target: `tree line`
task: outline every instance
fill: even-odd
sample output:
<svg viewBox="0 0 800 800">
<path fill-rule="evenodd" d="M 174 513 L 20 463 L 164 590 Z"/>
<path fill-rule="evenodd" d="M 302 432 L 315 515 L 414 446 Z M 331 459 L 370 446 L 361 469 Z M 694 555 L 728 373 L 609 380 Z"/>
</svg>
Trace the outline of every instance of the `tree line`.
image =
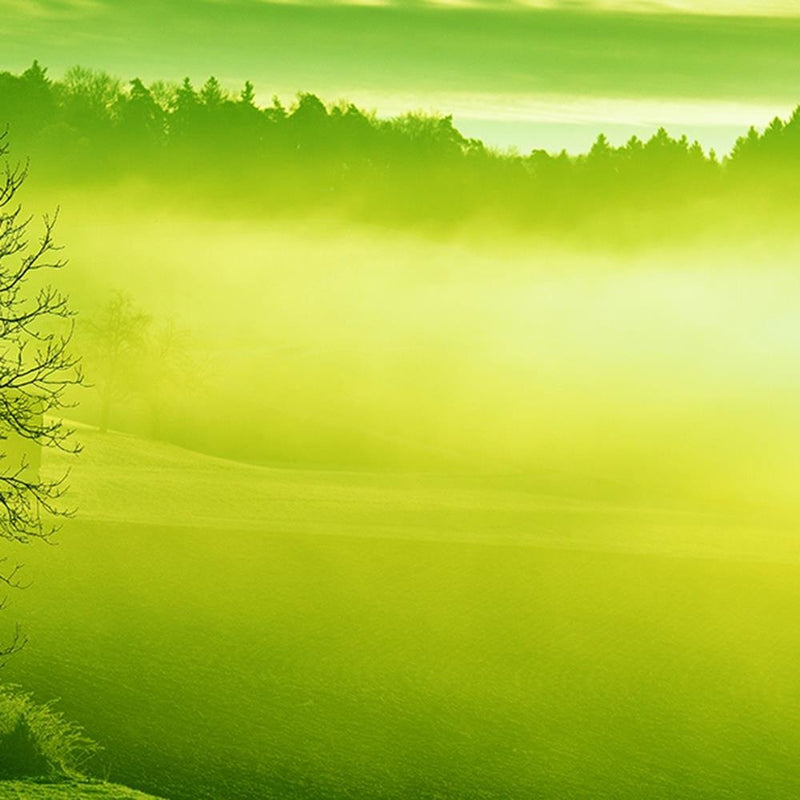
<svg viewBox="0 0 800 800">
<path fill-rule="evenodd" d="M 54 182 L 92 183 L 136 177 L 168 188 L 192 202 L 210 202 L 216 211 L 230 205 L 259 213 L 332 211 L 368 221 L 443 226 L 477 218 L 523 229 L 571 228 L 585 220 L 634 217 L 637 225 L 652 211 L 686 216 L 710 205 L 739 211 L 755 199 L 760 207 L 772 200 L 785 207 L 786 192 L 800 163 L 800 108 L 786 121 L 777 119 L 761 133 L 752 128 L 723 159 L 684 136 L 675 138 L 662 128 L 646 140 L 634 136 L 622 146 L 613 146 L 602 133 L 588 152 L 577 156 L 534 149 L 527 154 L 493 149 L 458 132 L 451 116 L 411 112 L 385 120 L 346 101 L 328 104 L 312 93 L 300 93 L 289 107 L 275 97 L 269 106 L 258 105 L 253 84 L 247 81 L 238 93 L 227 92 L 213 76 L 197 87 L 187 78 L 180 83 L 158 81 L 147 85 L 137 77 L 127 83 L 106 73 L 74 66 L 59 80 L 49 79 L 46 69 L 37 62 L 20 74 L 0 72 L 0 124 L 7 123 L 16 149 L 34 158 L 38 174 Z"/>
</svg>

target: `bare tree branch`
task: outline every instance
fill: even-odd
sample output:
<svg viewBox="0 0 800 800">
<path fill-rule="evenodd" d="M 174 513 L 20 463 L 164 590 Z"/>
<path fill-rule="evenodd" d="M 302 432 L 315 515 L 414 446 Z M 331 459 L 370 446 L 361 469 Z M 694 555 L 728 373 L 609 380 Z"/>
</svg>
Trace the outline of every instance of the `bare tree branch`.
<svg viewBox="0 0 800 800">
<path fill-rule="evenodd" d="M 7 132 L 0 132 L 0 322 L 0 540 L 24 544 L 34 540 L 49 541 L 72 510 L 63 504 L 67 476 L 44 478 L 39 471 L 40 448 L 55 448 L 76 454 L 80 448 L 72 439 L 73 432 L 60 420 L 60 412 L 69 407 L 67 390 L 84 382 L 80 360 L 71 350 L 75 322 L 66 296 L 52 286 L 42 285 L 38 277 L 45 271 L 62 269 L 66 264 L 52 235 L 58 214 L 43 217 L 40 237 L 34 240 L 31 234 L 32 218 L 24 215 L 16 197 L 26 178 L 29 165 L 9 162 Z M 11 589 L 24 588 L 19 565 L 9 566 L 8 558 L 0 558 L 0 583 Z M 0 646 L 0 662 L 25 645 L 25 638 L 18 628 L 10 642 Z"/>
</svg>

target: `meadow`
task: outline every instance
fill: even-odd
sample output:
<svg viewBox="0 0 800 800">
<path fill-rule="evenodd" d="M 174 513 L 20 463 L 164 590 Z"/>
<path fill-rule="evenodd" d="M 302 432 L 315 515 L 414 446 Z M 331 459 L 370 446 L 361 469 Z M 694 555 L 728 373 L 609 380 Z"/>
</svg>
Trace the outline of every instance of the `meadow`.
<svg viewBox="0 0 800 800">
<path fill-rule="evenodd" d="M 775 530 L 743 530 L 736 518 L 613 506 L 535 493 L 506 478 L 297 470 L 242 466 L 115 434 L 83 433 L 87 451 L 72 477 L 84 511 L 65 528 L 57 548 L 35 548 L 28 561 L 36 582 L 14 601 L 33 643 L 9 664 L 6 674 L 44 698 L 61 697 L 60 708 L 106 747 L 93 767 L 105 777 L 170 798 L 288 797 L 793 797 L 798 792 L 796 667 L 800 642 L 793 620 L 800 586 L 795 541 Z M 749 552 L 726 550 L 729 540 L 749 541 Z"/>
</svg>

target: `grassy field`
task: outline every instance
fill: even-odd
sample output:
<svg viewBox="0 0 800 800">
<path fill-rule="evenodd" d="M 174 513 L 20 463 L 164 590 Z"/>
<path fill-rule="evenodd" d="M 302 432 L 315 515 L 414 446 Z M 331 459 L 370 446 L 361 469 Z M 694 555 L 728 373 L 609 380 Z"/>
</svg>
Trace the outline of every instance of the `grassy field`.
<svg viewBox="0 0 800 800">
<path fill-rule="evenodd" d="M 32 644 L 10 663 L 4 675 L 47 699 L 60 696 L 60 709 L 106 747 L 95 768 L 111 779 L 171 798 L 358 797 L 672 797 L 796 797 L 800 791 L 798 748 L 800 630 L 794 622 L 800 596 L 800 554 L 790 532 L 746 517 L 576 499 L 562 486 L 544 484 L 540 493 L 518 475 L 445 475 L 291 470 L 241 465 L 126 436 L 83 431 L 84 451 L 71 478 L 80 513 L 63 531 L 58 548 L 32 547 L 26 556 L 34 585 L 14 598 L 14 614 L 24 619 Z"/>
</svg>

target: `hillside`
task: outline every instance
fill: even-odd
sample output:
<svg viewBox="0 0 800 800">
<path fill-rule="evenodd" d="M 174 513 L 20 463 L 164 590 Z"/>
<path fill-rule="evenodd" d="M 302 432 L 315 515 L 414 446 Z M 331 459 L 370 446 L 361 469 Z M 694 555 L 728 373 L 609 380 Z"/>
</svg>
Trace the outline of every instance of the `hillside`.
<svg viewBox="0 0 800 800">
<path fill-rule="evenodd" d="M 32 644 L 5 669 L 4 678 L 21 684 L 40 701 L 59 697 L 59 710 L 104 747 L 92 772 L 173 800 L 236 800 L 344 798 L 595 796 L 600 786 L 608 796 L 796 798 L 800 787 L 793 754 L 800 744 L 793 722 L 800 708 L 796 670 L 800 641 L 792 618 L 800 598 L 797 538 L 751 518 L 684 507 L 653 507 L 615 483 L 570 481 L 570 475 L 381 473 L 244 465 L 117 433 L 102 436 L 87 427 L 79 432 L 86 449 L 73 465 L 70 496 L 79 508 L 52 547 L 32 547 L 23 554 L 32 586 L 16 595 L 8 617 L 22 619 Z M 46 464 L 51 471 L 67 465 L 60 457 Z"/>
<path fill-rule="evenodd" d="M 781 525 L 747 514 L 677 503 L 656 505 L 638 496 L 635 489 L 600 475 L 588 482 L 565 473 L 472 473 L 381 472 L 260 466 L 231 461 L 122 433 L 101 434 L 89 426 L 78 426 L 78 438 L 84 449 L 76 459 L 58 452 L 44 454 L 43 468 L 53 476 L 70 469 L 68 496 L 79 521 L 283 534 L 292 533 L 467 542 L 615 552 L 656 553 L 689 557 L 701 556 L 793 560 L 799 556 L 793 539 Z"/>
</svg>

